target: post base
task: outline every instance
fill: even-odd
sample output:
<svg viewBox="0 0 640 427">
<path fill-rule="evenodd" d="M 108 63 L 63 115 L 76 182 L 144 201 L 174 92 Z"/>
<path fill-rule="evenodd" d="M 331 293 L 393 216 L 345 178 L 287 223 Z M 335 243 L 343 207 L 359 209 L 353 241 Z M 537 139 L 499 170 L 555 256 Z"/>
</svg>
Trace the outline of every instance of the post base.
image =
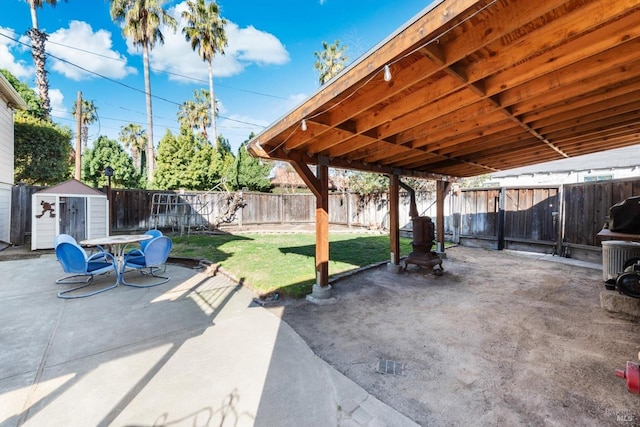
<svg viewBox="0 0 640 427">
<path fill-rule="evenodd" d="M 332 289 L 331 285 L 322 286 L 315 284 L 312 289 L 312 293 L 306 296 L 306 299 L 311 302 L 319 304 L 331 303 L 336 301 L 332 294 Z"/>
<path fill-rule="evenodd" d="M 386 264 L 387 271 L 398 274 L 402 272 L 403 268 L 404 267 L 400 264 L 394 264 L 390 262 Z"/>
</svg>

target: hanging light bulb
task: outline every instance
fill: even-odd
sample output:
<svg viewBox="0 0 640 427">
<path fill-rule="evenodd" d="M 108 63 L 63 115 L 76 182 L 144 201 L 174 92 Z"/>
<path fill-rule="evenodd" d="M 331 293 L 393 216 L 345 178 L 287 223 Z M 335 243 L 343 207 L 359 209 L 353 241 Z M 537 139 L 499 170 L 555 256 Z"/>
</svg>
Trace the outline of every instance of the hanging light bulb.
<svg viewBox="0 0 640 427">
<path fill-rule="evenodd" d="M 384 66 L 384 81 L 388 82 L 391 81 L 392 77 L 389 65 L 388 64 Z"/>
<path fill-rule="evenodd" d="M 306 131 L 307 130 L 307 126 L 306 121 L 304 118 L 301 123 L 301 129 L 302 131 Z"/>
</svg>

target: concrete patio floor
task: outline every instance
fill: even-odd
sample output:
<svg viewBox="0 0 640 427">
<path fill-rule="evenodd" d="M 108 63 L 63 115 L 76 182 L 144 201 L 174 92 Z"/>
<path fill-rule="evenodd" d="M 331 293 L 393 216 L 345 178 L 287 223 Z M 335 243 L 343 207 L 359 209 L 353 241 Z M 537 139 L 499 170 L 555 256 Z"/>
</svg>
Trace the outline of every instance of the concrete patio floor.
<svg viewBox="0 0 640 427">
<path fill-rule="evenodd" d="M 640 396 L 627 392 L 626 381 L 615 376 L 615 369 L 624 369 L 627 361 L 638 362 L 637 356 L 640 349 L 640 319 L 602 309 L 599 301 L 604 292 L 639 301 L 604 289 L 601 266 L 548 255 L 458 247 L 447 249 L 443 275 L 438 277 L 412 265 L 407 271 L 397 274 L 382 266 L 362 272 L 335 283 L 334 294 L 338 303 L 329 306 L 312 304 L 306 301 L 287 301 L 280 314 L 310 346 L 315 353 L 378 398 L 423 426 L 640 426 Z M 401 366 L 400 373 L 379 374 L 375 366 L 379 361 L 392 361 Z"/>
<path fill-rule="evenodd" d="M 142 426 L 146 425 L 233 426 L 414 426 L 414 422 L 374 397 L 315 355 L 297 333 L 278 317 L 254 302 L 254 294 L 224 276 L 176 265 L 166 267 L 172 281 L 160 286 L 144 289 L 123 286 L 86 298 L 66 301 L 55 296 L 62 286 L 53 282 L 63 273 L 53 254 L 45 254 L 32 258 L 0 261 L 0 426 Z M 114 279 L 108 276 L 97 279 L 98 283 Z"/>
</svg>

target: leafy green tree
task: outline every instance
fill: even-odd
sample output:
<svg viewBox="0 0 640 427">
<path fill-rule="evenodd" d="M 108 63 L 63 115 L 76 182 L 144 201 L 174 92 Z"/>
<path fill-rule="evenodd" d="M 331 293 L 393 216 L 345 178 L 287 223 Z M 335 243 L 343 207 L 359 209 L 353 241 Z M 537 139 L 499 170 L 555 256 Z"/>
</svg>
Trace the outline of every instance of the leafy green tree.
<svg viewBox="0 0 640 427">
<path fill-rule="evenodd" d="M 349 175 L 349 187 L 352 191 L 363 195 L 375 193 L 379 193 L 388 191 L 388 180 L 385 175 L 365 172 L 356 171 Z"/>
<path fill-rule="evenodd" d="M 140 175 L 135 169 L 131 158 L 117 141 L 110 139 L 105 136 L 100 136 L 95 142 L 92 149 L 87 149 L 83 157 L 83 180 L 89 185 L 96 187 L 100 187 L 108 185 L 108 179 L 104 174 L 104 170 L 107 166 L 111 166 L 114 170 L 114 174 L 111 181 L 112 186 L 123 188 L 137 188 L 140 183 Z"/>
<path fill-rule="evenodd" d="M 222 154 L 230 154 L 233 158 L 230 141 L 222 136 L 223 135 L 219 135 L 218 138 L 218 148 Z"/>
<path fill-rule="evenodd" d="M 158 149 L 158 162 L 154 178 L 154 184 L 161 189 L 173 189 L 206 190 L 211 188 L 222 178 L 220 173 L 222 166 L 221 157 L 217 150 L 213 147 L 200 135 L 195 135 L 191 129 L 182 127 L 179 135 L 175 136 L 168 130 L 160 141 Z"/>
<path fill-rule="evenodd" d="M 45 4 L 49 4 L 54 7 L 57 3 L 57 0 L 26 0 L 29 6 L 31 15 L 32 27 L 27 33 L 31 40 L 32 44 L 32 55 L 36 69 L 36 84 L 42 103 L 45 114 L 45 119 L 49 119 L 50 107 L 50 100 L 48 91 L 49 87 L 46 70 L 46 61 L 45 44 L 48 37 L 46 33 L 39 30 L 37 15 L 37 8 L 41 8 Z"/>
<path fill-rule="evenodd" d="M 329 45 L 326 41 L 323 41 L 323 52 L 314 52 L 317 61 L 314 64 L 314 68 L 318 73 L 320 86 L 324 84 L 345 68 L 348 58 L 345 54 L 346 46 L 340 46 L 339 40 L 336 40 L 333 44 Z"/>
<path fill-rule="evenodd" d="M 130 149 L 134 165 L 137 171 L 142 174 L 146 165 L 145 152 L 145 148 L 147 144 L 147 135 L 140 125 L 130 123 L 125 126 L 122 126 L 118 136 L 120 141 L 126 149 Z"/>
<path fill-rule="evenodd" d="M 207 129 L 211 123 L 211 119 L 209 113 L 210 98 L 209 94 L 206 90 L 201 89 L 197 90 L 194 90 L 194 100 L 189 100 L 180 105 L 178 113 L 178 120 L 181 126 L 194 129 L 199 129 L 202 136 L 206 139 L 208 139 Z"/>
<path fill-rule="evenodd" d="M 230 141 L 221 135 L 218 135 L 218 142 L 216 151 L 218 152 L 217 163 L 217 170 L 212 176 L 215 184 L 216 183 L 223 178 L 226 182 L 230 174 L 234 167 L 236 158 L 231 149 Z"/>
<path fill-rule="evenodd" d="M 122 30 L 124 36 L 131 39 L 134 45 L 142 47 L 143 53 L 144 77 L 146 98 L 147 120 L 147 174 L 149 181 L 154 177 L 153 173 L 155 165 L 155 151 L 153 133 L 153 121 L 150 76 L 149 51 L 155 47 L 156 43 L 164 44 L 164 37 L 160 29 L 161 25 L 165 25 L 174 31 L 178 28 L 176 20 L 163 9 L 164 0 L 111 0 L 110 13 L 113 21 L 123 23 Z"/>
<path fill-rule="evenodd" d="M 27 111 L 20 110 L 16 111 L 15 116 L 18 117 L 26 115 L 41 119 L 47 119 L 47 114 L 42 104 L 42 100 L 35 91 L 26 84 L 21 82 L 6 69 L 0 69 L 0 73 L 4 76 L 27 104 Z"/>
<path fill-rule="evenodd" d="M 28 185 L 53 185 L 70 178 L 70 172 L 71 130 L 45 120 L 27 115 L 21 116 L 16 115 L 14 119 L 14 133 L 15 137 L 14 152 L 15 167 L 14 172 L 14 181 L 24 183 Z"/>
<path fill-rule="evenodd" d="M 81 124 L 81 138 L 83 149 L 86 149 L 88 140 L 89 125 L 96 122 L 98 118 L 97 112 L 97 108 L 92 100 L 82 99 Z M 72 116 L 77 119 L 77 103 L 73 103 Z"/>
<path fill-rule="evenodd" d="M 182 30 L 186 40 L 190 42 L 192 49 L 197 52 L 201 59 L 207 62 L 208 66 L 209 84 L 211 125 L 212 129 L 212 139 L 217 145 L 217 131 L 215 118 L 216 114 L 212 62 L 217 52 L 224 55 L 224 49 L 227 45 L 227 38 L 224 28 L 227 22 L 226 20 L 220 17 L 219 8 L 215 1 L 212 1 L 207 4 L 204 0 L 187 0 L 187 10 L 182 13 L 182 18 L 186 20 L 187 24 Z"/>
<path fill-rule="evenodd" d="M 269 175 L 271 168 L 270 164 L 252 156 L 248 153 L 247 148 L 248 141 L 254 137 L 253 132 L 249 139 L 243 142 L 239 148 L 233 167 L 230 172 L 227 181 L 231 188 L 235 190 L 241 190 L 246 188 L 250 191 L 269 192 L 271 183 L 270 185 Z"/>
<path fill-rule="evenodd" d="M 460 183 L 460 188 L 475 188 L 482 187 L 490 180 L 490 176 L 491 175 L 487 174 L 477 176 L 468 178 L 463 178 Z"/>
<path fill-rule="evenodd" d="M 434 180 L 430 180 L 421 178 L 406 177 L 401 179 L 402 181 L 417 192 L 428 193 L 432 193 L 436 191 L 436 183 Z"/>
</svg>

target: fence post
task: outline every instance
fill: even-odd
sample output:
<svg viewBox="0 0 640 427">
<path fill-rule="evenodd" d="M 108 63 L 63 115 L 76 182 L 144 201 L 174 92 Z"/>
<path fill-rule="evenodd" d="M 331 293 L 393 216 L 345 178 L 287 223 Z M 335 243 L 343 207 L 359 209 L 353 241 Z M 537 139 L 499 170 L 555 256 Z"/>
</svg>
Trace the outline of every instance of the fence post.
<svg viewBox="0 0 640 427">
<path fill-rule="evenodd" d="M 460 187 L 455 187 L 449 199 L 451 208 L 450 209 L 450 214 L 452 219 L 451 224 L 452 229 L 451 234 L 451 241 L 456 244 L 460 243 L 460 231 L 462 215 L 461 211 L 462 203 L 462 192 L 460 191 Z"/>
<path fill-rule="evenodd" d="M 505 209 L 506 189 L 505 187 L 501 187 L 499 195 L 498 206 L 498 213 L 497 236 L 497 250 L 503 250 L 505 246 Z"/>
<path fill-rule="evenodd" d="M 555 250 L 556 254 L 563 256 L 563 241 L 564 237 L 565 217 L 566 214 L 564 196 L 564 186 L 565 185 L 561 184 L 558 189 L 558 214 L 556 217 L 556 228 L 554 231 L 556 234 L 556 245 Z"/>
<path fill-rule="evenodd" d="M 241 227 L 242 227 L 243 219 L 244 203 L 240 208 L 238 214 L 237 213 L 237 218 L 238 226 Z M 244 200 L 244 195 L 242 191 L 240 191 L 239 194 L 240 199 Z"/>
<path fill-rule="evenodd" d="M 348 188 L 346 193 L 347 199 L 347 208 L 346 206 L 347 212 L 347 227 L 350 228 L 352 227 L 352 201 L 351 192 Z"/>
<path fill-rule="evenodd" d="M 281 225 L 284 224 L 285 212 L 285 206 L 284 208 L 285 199 L 283 194 L 281 194 L 279 195 L 280 201 L 280 221 Z"/>
</svg>

